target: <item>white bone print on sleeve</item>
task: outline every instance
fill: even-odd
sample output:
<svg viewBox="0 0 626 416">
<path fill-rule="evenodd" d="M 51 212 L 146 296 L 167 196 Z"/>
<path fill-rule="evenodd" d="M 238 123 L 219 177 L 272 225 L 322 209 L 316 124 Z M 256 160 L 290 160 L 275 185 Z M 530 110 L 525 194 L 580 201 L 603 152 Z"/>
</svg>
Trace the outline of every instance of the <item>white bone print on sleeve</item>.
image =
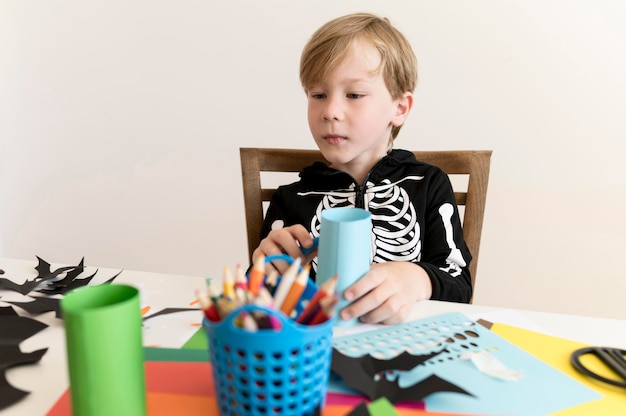
<svg viewBox="0 0 626 416">
<path fill-rule="evenodd" d="M 466 266 L 466 262 L 463 258 L 461 251 L 457 248 L 455 242 L 454 243 L 453 228 L 451 222 L 453 211 L 453 205 L 446 203 L 439 208 L 439 213 L 442 219 L 446 234 L 446 240 L 451 250 L 449 255 L 446 261 L 449 266 L 440 268 L 440 270 L 448 273 L 453 277 L 458 277 L 461 273 L 461 268 Z"/>
</svg>

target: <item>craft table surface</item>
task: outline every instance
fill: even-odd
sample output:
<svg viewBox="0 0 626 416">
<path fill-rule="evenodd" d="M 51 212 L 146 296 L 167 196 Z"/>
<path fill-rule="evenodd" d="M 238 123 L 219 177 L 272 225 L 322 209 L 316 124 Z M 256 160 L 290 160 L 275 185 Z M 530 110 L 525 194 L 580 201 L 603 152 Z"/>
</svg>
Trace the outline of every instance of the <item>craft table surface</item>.
<svg viewBox="0 0 626 416">
<path fill-rule="evenodd" d="M 502 323 L 588 344 L 626 348 L 626 320 L 609 319 L 493 307 L 483 305 L 430 301 L 417 303 L 408 320 L 413 320 L 450 312 L 460 312 L 472 319 L 483 319 L 493 322 Z M 50 326 L 20 344 L 21 351 L 28 352 L 43 348 L 49 348 L 38 364 L 18 366 L 7 371 L 7 378 L 14 387 L 31 392 L 26 398 L 0 412 L 3 416 L 44 415 L 68 387 L 63 323 L 50 312 L 34 317 Z M 127 283 L 140 288 L 142 307 L 151 306 L 147 316 L 166 307 L 189 308 L 196 289 L 203 288 L 205 283 L 204 277 L 154 273 L 125 270 L 115 279 L 115 283 Z M 192 322 L 200 323 L 201 312 L 190 311 L 176 314 L 154 317 L 144 331 L 144 344 L 170 347 L 181 346 L 192 334 Z M 6 272 L 2 276 L 17 281 L 36 277 L 36 260 L 24 260 L 0 258 L 0 268 Z M 118 273 L 119 269 L 100 268 L 90 265 L 86 258 L 85 274 L 99 270 L 91 284 L 98 284 Z M 336 327 L 334 335 L 339 336 L 376 328 L 371 325 L 357 325 L 353 327 Z M 0 289 L 0 306 L 8 306 L 1 299 L 14 299 L 22 296 Z M 173 345 L 162 345 L 155 341 L 164 333 Z M 30 315 L 16 307 L 18 314 L 26 316 Z"/>
</svg>

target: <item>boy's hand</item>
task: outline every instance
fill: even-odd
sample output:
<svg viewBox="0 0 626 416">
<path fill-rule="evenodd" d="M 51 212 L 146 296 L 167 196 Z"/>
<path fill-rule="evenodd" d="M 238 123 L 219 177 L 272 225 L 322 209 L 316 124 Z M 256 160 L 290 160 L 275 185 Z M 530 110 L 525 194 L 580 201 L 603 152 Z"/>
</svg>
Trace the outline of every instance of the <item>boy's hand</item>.
<svg viewBox="0 0 626 416">
<path fill-rule="evenodd" d="M 259 246 L 253 253 L 253 263 L 262 253 L 266 256 L 285 254 L 289 256 L 293 259 L 300 257 L 303 265 L 311 261 L 317 254 L 317 249 L 313 250 L 305 256 L 303 255 L 301 247 L 307 248 L 313 246 L 313 240 L 309 233 L 304 226 L 298 224 L 280 229 L 272 230 L 265 239 L 260 242 Z M 278 272 L 282 275 L 289 265 L 285 262 L 281 261 L 277 261 L 268 266 L 267 274 L 272 268 L 276 268 Z"/>
<path fill-rule="evenodd" d="M 397 324 L 403 322 L 407 317 L 412 308 L 417 301 L 429 299 L 432 293 L 432 288 L 430 280 L 425 270 L 416 264 L 408 262 L 385 262 L 371 265 L 371 270 L 344 292 L 344 297 L 353 303 L 343 309 L 340 313 L 340 318 L 346 320 L 358 317 L 363 323 Z"/>
</svg>

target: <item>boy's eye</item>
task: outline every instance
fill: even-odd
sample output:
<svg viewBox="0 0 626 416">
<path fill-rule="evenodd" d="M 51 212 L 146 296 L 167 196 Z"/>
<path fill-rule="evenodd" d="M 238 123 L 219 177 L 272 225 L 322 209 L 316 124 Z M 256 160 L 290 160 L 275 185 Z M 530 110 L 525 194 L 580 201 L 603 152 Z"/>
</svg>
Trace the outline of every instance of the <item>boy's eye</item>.
<svg viewBox="0 0 626 416">
<path fill-rule="evenodd" d="M 358 99 L 363 97 L 365 95 L 361 94 L 355 93 L 350 93 L 346 95 L 348 96 L 347 97 L 351 99 Z"/>
<path fill-rule="evenodd" d="M 314 99 L 322 99 L 326 97 L 327 96 L 323 93 L 310 93 L 310 97 Z"/>
</svg>

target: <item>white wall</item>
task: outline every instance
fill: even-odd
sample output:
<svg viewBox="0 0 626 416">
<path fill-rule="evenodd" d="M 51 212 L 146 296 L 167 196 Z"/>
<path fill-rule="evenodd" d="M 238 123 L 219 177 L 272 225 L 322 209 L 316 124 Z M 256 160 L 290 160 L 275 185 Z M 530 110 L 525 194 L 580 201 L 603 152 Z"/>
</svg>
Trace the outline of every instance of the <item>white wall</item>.
<svg viewBox="0 0 626 416">
<path fill-rule="evenodd" d="M 475 303 L 610 317 L 626 318 L 626 275 L 623 264 L 626 251 L 626 168 L 622 159 L 626 149 L 626 4 L 620 0 L 558 0 L 406 1 L 402 0 L 234 1 L 38 1 L 0 0 L 0 257 L 34 259 L 36 254 L 53 262 L 75 263 L 84 256 L 87 265 L 208 276 L 220 275 L 224 264 L 247 263 L 238 152 L 240 146 L 313 147 L 305 120 L 305 99 L 298 82 L 299 52 L 311 33 L 327 20 L 352 11 L 373 11 L 387 16 L 409 37 L 419 57 L 420 78 L 415 109 L 397 142 L 399 147 L 431 149 L 490 149 L 494 151 Z"/>
</svg>

